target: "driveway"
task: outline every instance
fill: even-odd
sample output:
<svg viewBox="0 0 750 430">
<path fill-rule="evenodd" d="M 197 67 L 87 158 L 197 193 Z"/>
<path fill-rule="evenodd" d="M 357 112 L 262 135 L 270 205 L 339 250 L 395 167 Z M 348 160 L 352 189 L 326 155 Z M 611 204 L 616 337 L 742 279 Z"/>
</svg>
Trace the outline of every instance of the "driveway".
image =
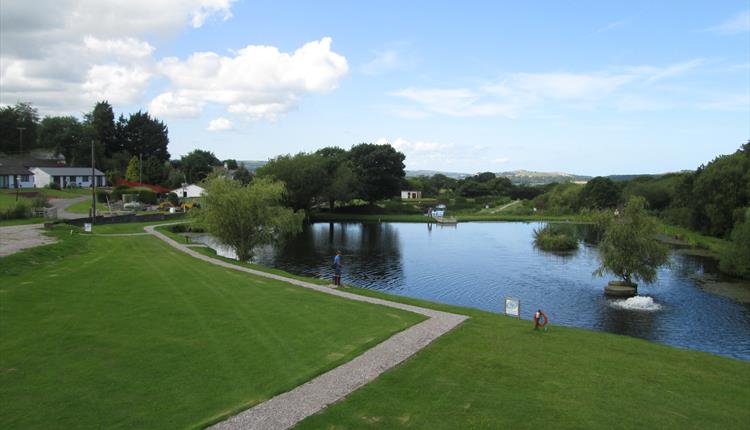
<svg viewBox="0 0 750 430">
<path fill-rule="evenodd" d="M 65 209 L 70 206 L 74 204 L 82 202 L 91 200 L 91 196 L 83 196 L 69 199 L 49 199 L 50 203 L 57 211 L 57 219 L 73 219 L 84 218 L 88 216 L 88 214 L 84 214 L 67 212 Z"/>
<path fill-rule="evenodd" d="M 0 257 L 12 254 L 21 250 L 38 246 L 55 243 L 56 240 L 43 234 L 43 224 L 28 224 L 26 225 L 0 227 Z"/>
</svg>

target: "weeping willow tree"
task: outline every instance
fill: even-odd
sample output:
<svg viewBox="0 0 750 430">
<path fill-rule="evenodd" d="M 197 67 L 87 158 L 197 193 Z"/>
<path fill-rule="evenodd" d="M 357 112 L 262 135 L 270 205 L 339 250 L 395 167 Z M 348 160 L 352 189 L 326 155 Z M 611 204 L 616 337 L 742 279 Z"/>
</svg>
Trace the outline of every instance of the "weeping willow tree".
<svg viewBox="0 0 750 430">
<path fill-rule="evenodd" d="M 284 183 L 264 178 L 254 180 L 250 185 L 243 185 L 238 181 L 224 177 L 218 177 L 208 181 L 205 188 L 207 193 L 203 196 L 203 207 L 198 214 L 198 221 L 218 240 L 233 249 L 240 261 L 249 261 L 253 256 L 253 249 L 258 246 L 275 243 L 281 236 L 301 232 L 303 215 L 281 205 L 285 190 Z"/>
<path fill-rule="evenodd" d="M 593 275 L 602 276 L 606 273 L 610 273 L 618 277 L 627 284 L 634 285 L 635 280 L 651 283 L 656 279 L 657 269 L 668 262 L 668 255 L 667 248 L 657 240 L 657 227 L 655 221 L 647 215 L 645 208 L 645 199 L 633 195 L 621 212 L 618 212 L 604 223 L 604 233 L 598 247 L 600 265 Z"/>
</svg>

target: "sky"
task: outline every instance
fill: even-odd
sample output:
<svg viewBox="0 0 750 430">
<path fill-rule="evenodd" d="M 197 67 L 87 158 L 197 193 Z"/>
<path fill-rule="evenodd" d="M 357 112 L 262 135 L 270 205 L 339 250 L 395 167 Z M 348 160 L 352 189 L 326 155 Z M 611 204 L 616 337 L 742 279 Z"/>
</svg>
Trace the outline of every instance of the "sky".
<svg viewBox="0 0 750 430">
<path fill-rule="evenodd" d="M 31 102 L 42 115 L 83 115 L 99 100 L 109 100 L 117 115 L 144 110 L 168 124 L 172 158 L 197 149 L 212 150 L 220 159 L 257 160 L 329 146 L 347 148 L 362 142 L 389 143 L 406 155 L 406 168 L 470 173 L 521 169 L 595 175 L 669 172 L 698 167 L 720 154 L 732 153 L 750 138 L 750 1 L 491 1 L 451 2 L 429 1 L 362 1 L 124 0 L 3 0 L 0 4 L 0 105 Z"/>
</svg>

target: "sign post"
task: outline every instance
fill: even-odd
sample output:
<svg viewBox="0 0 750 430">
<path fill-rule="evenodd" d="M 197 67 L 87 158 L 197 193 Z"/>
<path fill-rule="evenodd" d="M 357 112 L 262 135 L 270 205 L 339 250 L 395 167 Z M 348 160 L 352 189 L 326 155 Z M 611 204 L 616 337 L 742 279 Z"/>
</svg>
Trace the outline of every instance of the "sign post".
<svg viewBox="0 0 750 430">
<path fill-rule="evenodd" d="M 504 301 L 505 307 L 504 311 L 505 315 L 510 316 L 516 317 L 520 319 L 521 318 L 520 309 L 520 299 L 511 298 L 506 296 Z"/>
</svg>

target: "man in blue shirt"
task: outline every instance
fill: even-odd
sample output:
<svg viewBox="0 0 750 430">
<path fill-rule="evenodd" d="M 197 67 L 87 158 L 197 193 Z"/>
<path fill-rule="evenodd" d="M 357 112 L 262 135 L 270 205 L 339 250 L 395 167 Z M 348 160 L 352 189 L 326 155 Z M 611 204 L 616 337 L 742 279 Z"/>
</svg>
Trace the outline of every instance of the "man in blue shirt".
<svg viewBox="0 0 750 430">
<path fill-rule="evenodd" d="M 334 272 L 334 284 L 339 287 L 341 284 L 342 260 L 341 262 L 341 251 L 339 250 L 334 258 L 333 266 Z"/>
</svg>

